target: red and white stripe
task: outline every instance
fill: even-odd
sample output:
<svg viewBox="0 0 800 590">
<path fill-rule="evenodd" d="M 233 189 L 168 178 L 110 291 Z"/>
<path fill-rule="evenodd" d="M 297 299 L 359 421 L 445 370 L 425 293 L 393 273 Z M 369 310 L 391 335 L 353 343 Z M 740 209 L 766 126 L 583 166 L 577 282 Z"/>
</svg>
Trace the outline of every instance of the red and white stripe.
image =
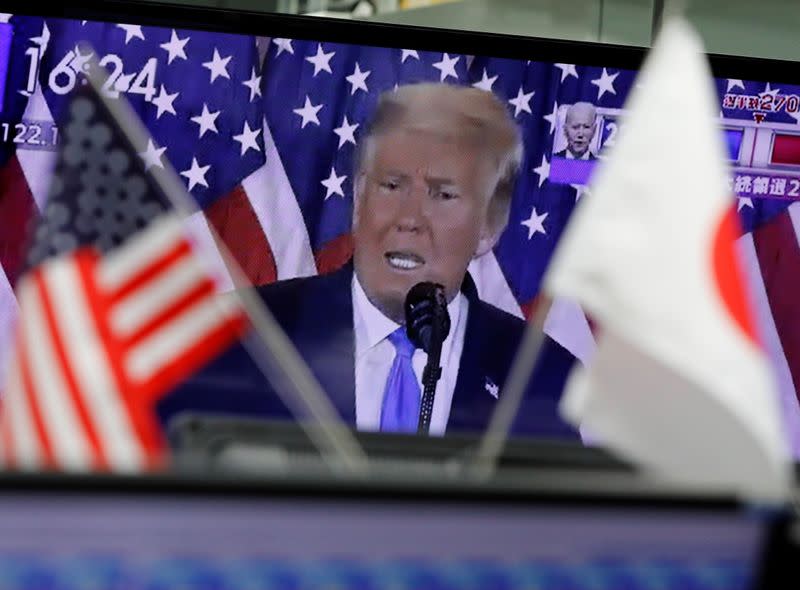
<svg viewBox="0 0 800 590">
<path fill-rule="evenodd" d="M 0 266 L 0 392 L 7 378 L 7 369 L 9 361 L 9 354 L 12 348 L 14 331 L 18 315 L 18 308 L 16 299 L 11 285 L 1 265 Z"/>
<path fill-rule="evenodd" d="M 796 271 L 800 266 L 800 203 L 796 203 L 740 240 L 740 250 L 749 267 L 754 299 L 759 317 L 760 334 L 775 370 L 781 398 L 780 402 L 785 429 L 795 457 L 800 456 L 800 405 L 797 400 L 800 389 L 800 331 L 798 327 L 800 320 L 800 274 Z"/>
<path fill-rule="evenodd" d="M 164 444 L 152 408 L 157 398 L 238 336 L 244 323 L 237 307 L 217 295 L 214 285 L 174 217 L 158 221 L 121 248 L 103 258 L 89 249 L 51 260 L 24 276 L 18 290 L 21 312 L 16 361 L 11 366 L 2 419 L 2 453 L 8 465 L 26 469 L 107 470 L 133 472 L 157 465 Z"/>
<path fill-rule="evenodd" d="M 265 120 L 263 126 L 266 163 L 248 176 L 236 187 L 204 210 L 205 224 L 195 219 L 194 228 L 195 239 L 206 244 L 214 243 L 209 226 L 213 229 L 232 255 L 251 285 L 259 286 L 279 280 L 316 274 L 318 270 L 300 207 L 292 189 L 268 126 Z M 218 287 L 228 291 L 234 285 L 225 271 L 219 273 Z"/>
</svg>

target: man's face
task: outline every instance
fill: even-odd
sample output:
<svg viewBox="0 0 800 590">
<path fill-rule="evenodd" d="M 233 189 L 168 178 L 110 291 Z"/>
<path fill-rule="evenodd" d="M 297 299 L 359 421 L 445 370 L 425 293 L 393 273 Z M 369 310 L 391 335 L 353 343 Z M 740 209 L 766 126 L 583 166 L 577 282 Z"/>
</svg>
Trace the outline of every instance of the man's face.
<svg viewBox="0 0 800 590">
<path fill-rule="evenodd" d="M 494 241 L 487 219 L 489 181 L 482 150 L 477 146 L 444 138 L 433 133 L 400 129 L 375 137 L 358 181 L 359 193 L 356 197 L 354 219 L 354 263 L 357 276 L 369 300 L 388 317 L 403 324 L 403 303 L 410 288 L 420 281 L 431 281 L 444 285 L 448 302 L 458 293 L 468 265 L 475 254 L 487 251 Z"/>
<path fill-rule="evenodd" d="M 568 149 L 577 157 L 583 156 L 587 151 L 595 133 L 595 115 L 594 110 L 588 107 L 584 108 L 578 107 L 568 110 L 564 127 L 564 131 L 567 139 Z"/>
</svg>

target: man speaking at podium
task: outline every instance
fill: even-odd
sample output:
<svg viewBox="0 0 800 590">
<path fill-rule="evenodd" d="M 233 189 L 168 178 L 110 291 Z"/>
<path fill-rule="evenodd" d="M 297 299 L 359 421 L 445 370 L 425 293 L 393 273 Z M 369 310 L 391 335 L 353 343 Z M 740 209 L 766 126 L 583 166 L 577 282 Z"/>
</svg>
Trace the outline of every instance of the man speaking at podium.
<svg viewBox="0 0 800 590">
<path fill-rule="evenodd" d="M 512 363 L 526 323 L 480 299 L 467 269 L 471 260 L 491 250 L 507 223 L 514 182 L 523 156 L 520 132 L 504 106 L 491 92 L 442 84 L 417 84 L 383 94 L 359 146 L 354 177 L 353 258 L 344 268 L 327 275 L 283 281 L 259 289 L 261 296 L 309 366 L 343 419 L 361 430 L 416 433 L 426 353 L 409 341 L 405 328 L 404 303 L 411 287 L 423 281 L 442 285 L 451 327 L 441 346 L 441 377 L 436 385 L 429 433 L 437 435 L 454 432 L 480 432 L 486 427 Z M 173 406 L 287 416 L 241 349 L 234 349 L 161 405 L 162 417 L 174 411 Z M 515 427 L 517 433 L 548 436 L 576 436 L 559 418 L 556 409 L 564 381 L 574 359 L 570 353 L 548 338 Z"/>
</svg>

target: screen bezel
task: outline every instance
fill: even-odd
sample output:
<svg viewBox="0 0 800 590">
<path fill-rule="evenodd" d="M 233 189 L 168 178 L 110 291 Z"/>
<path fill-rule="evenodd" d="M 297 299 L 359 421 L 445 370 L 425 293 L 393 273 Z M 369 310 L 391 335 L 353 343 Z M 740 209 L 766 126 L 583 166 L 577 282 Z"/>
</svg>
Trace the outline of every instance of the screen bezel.
<svg viewBox="0 0 800 590">
<path fill-rule="evenodd" d="M 28 472 L 0 472 L 0 499 L 25 495 L 56 495 L 180 497 L 272 498 L 359 502 L 417 502 L 501 505 L 506 507 L 541 506 L 594 508 L 608 510 L 640 510 L 695 512 L 747 518 L 755 515 L 746 502 L 734 495 L 721 491 L 698 490 L 676 485 L 664 488 L 664 483 L 633 473 L 586 472 L 581 474 L 565 469 L 540 469 L 525 476 L 515 473 L 511 478 L 501 474 L 487 480 L 464 476 L 443 476 L 434 482 L 428 478 L 414 478 L 402 473 L 395 477 L 384 474 L 379 478 L 341 473 L 333 475 L 323 470 L 251 474 L 232 472 L 200 473 L 191 471 L 157 472 L 139 474 Z M 769 521 L 781 514 L 781 509 L 758 511 Z"/>
<path fill-rule="evenodd" d="M 79 0 L 58 8 L 44 9 L 40 5 L 18 0 L 2 0 L 0 11 L 16 14 L 57 18 L 79 18 L 104 22 L 116 22 L 264 36 L 279 36 L 293 39 L 345 43 L 394 48 L 407 48 L 492 57 L 545 61 L 578 65 L 638 70 L 647 52 L 647 47 L 628 46 L 586 41 L 560 40 L 514 35 L 456 30 L 355 20 L 259 12 L 230 8 L 210 8 L 173 4 L 166 2 L 136 2 L 129 0 Z M 734 77 L 747 80 L 794 84 L 800 84 L 800 63 L 794 61 L 715 54 L 708 54 L 713 76 L 720 78 Z"/>
<path fill-rule="evenodd" d="M 660 489 L 654 485 L 625 486 L 634 483 L 634 474 L 621 475 L 601 493 L 581 486 L 580 479 L 563 473 L 541 471 L 530 482 L 496 482 L 467 484 L 463 481 L 435 482 L 366 481 L 361 479 L 325 479 L 314 476 L 294 478 L 253 478 L 222 476 L 153 475 L 145 477 L 0 474 L 0 499 L 20 492 L 45 495 L 76 494 L 165 495 L 192 496 L 324 498 L 345 501 L 390 501 L 484 502 L 512 505 L 592 506 L 624 510 L 638 508 L 736 514 L 743 516 L 745 505 L 732 496 L 685 493 Z M 570 41 L 370 22 L 264 13 L 225 8 L 203 8 L 165 3 L 115 0 L 77 0 L 65 6 L 45 8 L 38 4 L 16 0 L 2 0 L 0 10 L 14 14 L 59 18 L 71 18 L 266 36 L 467 54 L 635 70 L 640 67 L 648 48 L 581 41 Z M 800 68 L 797 62 L 761 58 L 709 55 L 713 76 L 783 83 L 800 84 Z"/>
</svg>

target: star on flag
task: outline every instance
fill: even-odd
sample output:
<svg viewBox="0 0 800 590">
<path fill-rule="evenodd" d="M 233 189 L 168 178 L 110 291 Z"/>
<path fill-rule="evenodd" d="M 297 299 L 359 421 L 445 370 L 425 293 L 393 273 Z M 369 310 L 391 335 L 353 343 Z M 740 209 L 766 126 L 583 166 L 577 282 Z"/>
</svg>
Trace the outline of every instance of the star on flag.
<svg viewBox="0 0 800 590">
<path fill-rule="evenodd" d="M 192 117 L 190 120 L 196 123 L 200 126 L 199 133 L 199 138 L 202 138 L 207 131 L 210 131 L 214 133 L 219 133 L 215 123 L 217 118 L 220 114 L 220 111 L 210 112 L 206 103 L 203 104 L 202 113 L 198 116 Z"/>
<path fill-rule="evenodd" d="M 163 164 L 161 160 L 162 156 L 166 150 L 166 147 L 156 148 L 156 147 L 151 138 L 148 138 L 148 143 L 144 152 L 140 152 L 139 155 L 142 158 L 146 171 L 153 167 L 164 168 Z"/>
<path fill-rule="evenodd" d="M 234 136 L 233 139 L 240 144 L 241 148 L 240 156 L 242 156 L 251 149 L 253 149 L 257 152 L 262 151 L 257 142 L 257 139 L 262 130 L 256 126 L 256 129 L 251 129 L 247 121 L 245 121 L 242 133 Z"/>
<path fill-rule="evenodd" d="M 540 166 L 533 169 L 533 172 L 538 175 L 538 186 L 541 187 L 544 182 L 549 176 L 550 169 L 550 165 L 546 158 L 546 156 L 542 154 L 542 160 Z"/>
<path fill-rule="evenodd" d="M 213 83 L 217 78 L 222 77 L 230 80 L 230 75 L 227 70 L 228 64 L 233 56 L 229 56 L 222 58 L 217 48 L 214 48 L 213 56 L 211 61 L 205 62 L 202 65 L 210 71 L 210 81 Z"/>
<path fill-rule="evenodd" d="M 161 44 L 160 48 L 164 49 L 168 54 L 168 65 L 172 63 L 174 59 L 180 58 L 181 59 L 186 60 L 187 56 L 185 52 L 185 47 L 191 37 L 186 37 L 182 39 L 179 38 L 175 29 L 172 29 L 171 34 L 171 38 L 169 42 Z"/>
<path fill-rule="evenodd" d="M 152 99 L 152 103 L 157 107 L 156 119 L 160 119 L 164 113 L 169 113 L 173 115 L 177 115 L 173 103 L 180 93 L 169 94 L 163 84 L 160 87 L 160 91 L 158 95 Z"/>
<path fill-rule="evenodd" d="M 539 216 L 536 207 L 533 207 L 529 218 L 522 221 L 520 225 L 527 227 L 528 231 L 528 240 L 531 240 L 536 233 L 541 233 L 546 235 L 546 231 L 543 224 L 548 215 L 547 211 Z"/>
<path fill-rule="evenodd" d="M 459 77 L 456 71 L 456 66 L 461 56 L 450 57 L 448 53 L 443 53 L 443 57 L 440 61 L 433 64 L 433 67 L 440 71 L 440 81 L 443 82 L 451 77 L 457 80 Z"/>
<path fill-rule="evenodd" d="M 293 112 L 302 118 L 301 128 L 305 128 L 307 124 L 312 123 L 319 126 L 320 122 L 318 116 L 319 111 L 323 108 L 323 104 L 315 105 L 312 104 L 308 95 L 305 98 L 305 102 L 303 108 L 294 109 Z"/>
<path fill-rule="evenodd" d="M 146 40 L 142 30 L 141 25 L 123 24 L 116 24 L 117 28 L 123 29 L 125 32 L 125 45 L 127 45 L 131 40 L 135 39 Z"/>
<path fill-rule="evenodd" d="M 339 143 L 338 148 L 340 148 L 348 142 L 354 145 L 356 144 L 354 134 L 359 125 L 358 123 L 349 123 L 347 115 L 345 115 L 341 126 L 334 129 L 334 133 L 339 137 Z"/>
<path fill-rule="evenodd" d="M 522 86 L 520 86 L 518 93 L 516 97 L 508 101 L 515 109 L 514 116 L 517 117 L 523 112 L 532 113 L 530 102 L 536 91 L 532 91 L 529 93 L 525 93 Z"/>
<path fill-rule="evenodd" d="M 188 179 L 188 191 L 194 190 L 195 186 L 200 185 L 206 188 L 209 186 L 205 176 L 210 168 L 210 165 L 200 166 L 196 158 L 193 156 L 191 167 L 184 171 L 180 172 L 180 174 Z"/>
<path fill-rule="evenodd" d="M 323 51 L 322 45 L 321 43 L 317 45 L 317 51 L 315 55 L 307 57 L 304 59 L 314 65 L 314 71 L 313 76 L 316 77 L 321 72 L 332 73 L 330 62 L 336 53 L 332 51 L 327 53 Z"/>
<path fill-rule="evenodd" d="M 251 77 L 247 80 L 241 83 L 245 86 L 250 90 L 250 94 L 249 101 L 251 102 L 257 97 L 255 96 L 262 97 L 261 88 L 261 76 L 256 75 L 255 67 L 252 67 L 251 72 Z"/>
<path fill-rule="evenodd" d="M 476 83 L 472 84 L 473 87 L 478 88 L 485 91 L 491 92 L 494 84 L 498 80 L 499 75 L 495 75 L 489 78 L 486 68 L 484 68 L 483 71 L 482 79 Z"/>
<path fill-rule="evenodd" d="M 590 84 L 597 86 L 598 92 L 597 100 L 600 100 L 606 92 L 616 95 L 616 91 L 613 86 L 614 82 L 618 76 L 619 72 L 610 75 L 604 67 L 600 78 L 592 80 Z"/>
<path fill-rule="evenodd" d="M 329 177 L 326 179 L 321 181 L 321 183 L 326 189 L 326 193 L 325 200 L 329 199 L 331 196 L 336 195 L 344 197 L 344 192 L 342 186 L 347 177 L 346 175 L 341 176 L 337 176 L 335 169 L 332 167 Z"/>
<path fill-rule="evenodd" d="M 354 72 L 345 78 L 351 86 L 351 95 L 354 95 L 359 89 L 369 94 L 369 90 L 366 83 L 367 78 L 371 75 L 371 71 L 362 71 L 358 62 L 356 62 Z"/>
</svg>

